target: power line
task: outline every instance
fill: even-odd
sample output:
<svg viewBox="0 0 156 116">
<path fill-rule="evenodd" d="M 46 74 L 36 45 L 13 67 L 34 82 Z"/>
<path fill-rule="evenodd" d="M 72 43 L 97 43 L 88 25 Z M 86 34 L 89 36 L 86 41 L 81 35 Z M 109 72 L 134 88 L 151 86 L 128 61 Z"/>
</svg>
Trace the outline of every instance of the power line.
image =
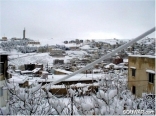
<svg viewBox="0 0 156 116">
<path fill-rule="evenodd" d="M 155 27 L 153 27 L 153 28 L 149 30 L 137 37 L 131 41 L 119 47 L 115 50 L 110 53 L 107 54 L 101 57 L 100 59 L 96 60 L 95 61 L 80 69 L 76 71 L 71 74 L 66 76 L 63 78 L 58 80 L 51 83 L 53 85 L 65 80 L 79 73 L 81 73 L 81 72 L 90 68 L 96 64 L 104 60 L 105 59 L 106 59 L 118 52 L 122 50 L 123 49 L 124 49 L 133 44 L 139 40 L 155 31 Z"/>
</svg>

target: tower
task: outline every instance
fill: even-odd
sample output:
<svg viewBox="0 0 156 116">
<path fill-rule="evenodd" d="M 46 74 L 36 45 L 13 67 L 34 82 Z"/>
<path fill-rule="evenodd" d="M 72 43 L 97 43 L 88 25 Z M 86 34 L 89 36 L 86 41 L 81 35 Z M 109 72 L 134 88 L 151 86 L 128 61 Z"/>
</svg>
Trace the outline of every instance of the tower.
<svg viewBox="0 0 156 116">
<path fill-rule="evenodd" d="M 25 29 L 24 27 L 23 34 L 23 39 L 25 39 Z"/>
</svg>

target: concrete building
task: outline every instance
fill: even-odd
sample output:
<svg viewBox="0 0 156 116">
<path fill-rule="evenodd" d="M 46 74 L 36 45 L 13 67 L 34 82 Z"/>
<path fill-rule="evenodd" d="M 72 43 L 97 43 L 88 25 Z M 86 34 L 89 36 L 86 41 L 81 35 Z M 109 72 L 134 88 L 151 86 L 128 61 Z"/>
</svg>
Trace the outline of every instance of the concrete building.
<svg viewBox="0 0 156 116">
<path fill-rule="evenodd" d="M 2 107 L 6 105 L 6 103 L 8 95 L 7 90 L 4 90 L 4 87 L 3 87 L 5 83 L 5 78 L 8 78 L 7 70 L 8 62 L 8 57 L 7 59 L 8 55 L 3 55 L 5 54 L 1 55 L 0 53 L 0 107 Z"/>
<path fill-rule="evenodd" d="M 50 49 L 50 56 L 57 57 L 64 57 L 65 56 L 65 52 L 63 50 L 59 49 Z"/>
<path fill-rule="evenodd" d="M 144 93 L 148 93 L 155 94 L 155 56 L 147 55 L 130 55 L 128 61 L 129 61 L 128 64 L 128 87 L 136 97 L 142 97 L 143 92 Z"/>
</svg>

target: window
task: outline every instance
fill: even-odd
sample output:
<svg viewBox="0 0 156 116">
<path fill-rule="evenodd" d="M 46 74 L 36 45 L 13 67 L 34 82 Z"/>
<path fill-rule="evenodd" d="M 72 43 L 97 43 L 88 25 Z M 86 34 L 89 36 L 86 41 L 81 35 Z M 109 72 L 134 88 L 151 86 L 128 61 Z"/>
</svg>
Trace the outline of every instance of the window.
<svg viewBox="0 0 156 116">
<path fill-rule="evenodd" d="M 0 74 L 3 74 L 4 72 L 4 63 L 0 63 Z"/>
<path fill-rule="evenodd" d="M 148 73 L 148 80 L 150 83 L 154 83 L 154 78 L 155 74 L 151 73 Z"/>
<path fill-rule="evenodd" d="M 132 93 L 135 94 L 136 92 L 136 87 L 134 86 L 132 86 Z"/>
<path fill-rule="evenodd" d="M 132 69 L 132 76 L 134 76 L 135 78 L 136 69 Z"/>
<path fill-rule="evenodd" d="M 3 96 L 3 87 L 0 87 L 0 97 Z"/>
</svg>

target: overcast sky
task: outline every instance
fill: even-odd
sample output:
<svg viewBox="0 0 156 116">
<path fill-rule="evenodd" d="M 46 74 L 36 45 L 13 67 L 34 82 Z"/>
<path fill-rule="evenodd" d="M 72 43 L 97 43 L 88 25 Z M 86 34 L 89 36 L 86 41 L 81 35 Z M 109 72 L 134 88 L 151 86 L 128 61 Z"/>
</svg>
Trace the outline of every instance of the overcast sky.
<svg viewBox="0 0 156 116">
<path fill-rule="evenodd" d="M 26 30 L 26 37 L 33 39 L 48 39 L 52 38 L 57 39 L 62 38 L 69 39 L 67 38 L 74 39 L 112 39 L 110 38 L 127 39 L 134 38 L 139 35 L 155 26 L 155 0 L 1 0 L 1 9 L 0 13 L 1 13 L 0 19 L 1 21 L 0 38 L 4 35 L 9 38 L 14 37 L 22 37 L 22 33 L 25 26 Z M 154 33 L 147 37 L 155 37 Z"/>
</svg>

